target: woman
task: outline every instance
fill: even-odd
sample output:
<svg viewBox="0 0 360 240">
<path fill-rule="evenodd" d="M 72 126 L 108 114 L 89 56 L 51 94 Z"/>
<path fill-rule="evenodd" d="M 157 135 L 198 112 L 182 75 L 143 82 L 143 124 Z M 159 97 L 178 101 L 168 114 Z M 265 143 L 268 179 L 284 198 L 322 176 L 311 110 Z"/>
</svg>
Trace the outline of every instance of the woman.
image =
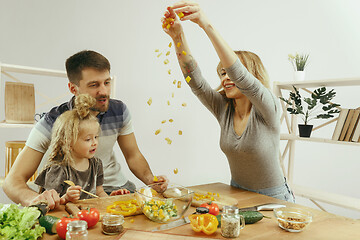
<svg viewBox="0 0 360 240">
<path fill-rule="evenodd" d="M 268 77 L 259 57 L 250 52 L 239 51 L 234 52 L 214 28 L 200 8 L 197 3 L 187 2 L 179 2 L 168 8 L 162 20 L 164 31 L 173 39 L 180 67 L 186 80 L 194 93 L 217 119 L 221 128 L 220 147 L 227 157 L 232 175 L 231 186 L 244 189 L 287 201 L 294 202 L 294 197 L 286 182 L 278 160 L 280 132 L 280 107 L 277 99 L 268 88 Z M 220 63 L 218 67 L 218 73 L 220 77 L 222 90 L 219 92 L 212 89 L 202 76 L 200 70 L 192 56 L 181 25 L 181 21 L 190 21 L 195 23 L 206 32 L 220 59 Z"/>
</svg>

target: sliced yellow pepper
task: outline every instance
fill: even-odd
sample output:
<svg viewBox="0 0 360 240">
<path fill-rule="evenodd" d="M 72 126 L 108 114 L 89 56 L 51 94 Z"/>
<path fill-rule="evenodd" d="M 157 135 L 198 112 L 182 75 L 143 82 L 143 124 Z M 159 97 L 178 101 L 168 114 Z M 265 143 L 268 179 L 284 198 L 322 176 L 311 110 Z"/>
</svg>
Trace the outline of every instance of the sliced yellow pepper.
<svg viewBox="0 0 360 240">
<path fill-rule="evenodd" d="M 192 229 L 196 232 L 202 232 L 208 235 L 210 235 L 217 231 L 218 221 L 217 219 L 214 215 L 210 214 L 206 213 L 208 214 L 194 214 L 189 216 L 190 222 Z"/>
<path fill-rule="evenodd" d="M 114 202 L 114 204 L 107 206 L 106 210 L 108 213 L 117 214 L 125 216 L 129 216 L 135 213 L 139 207 L 137 201 L 135 200 L 130 200 L 126 201 L 118 201 Z"/>
</svg>

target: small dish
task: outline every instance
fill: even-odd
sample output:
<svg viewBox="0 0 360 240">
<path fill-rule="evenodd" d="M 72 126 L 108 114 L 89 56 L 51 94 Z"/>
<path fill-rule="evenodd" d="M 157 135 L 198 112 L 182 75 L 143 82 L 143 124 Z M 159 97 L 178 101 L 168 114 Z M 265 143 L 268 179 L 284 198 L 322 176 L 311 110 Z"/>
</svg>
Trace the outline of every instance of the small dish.
<svg viewBox="0 0 360 240">
<path fill-rule="evenodd" d="M 290 232 L 300 232 L 304 230 L 312 221 L 312 215 L 310 212 L 300 208 L 290 207 L 280 207 L 282 208 L 277 208 L 273 210 L 274 214 L 277 219 L 280 228 Z"/>
</svg>

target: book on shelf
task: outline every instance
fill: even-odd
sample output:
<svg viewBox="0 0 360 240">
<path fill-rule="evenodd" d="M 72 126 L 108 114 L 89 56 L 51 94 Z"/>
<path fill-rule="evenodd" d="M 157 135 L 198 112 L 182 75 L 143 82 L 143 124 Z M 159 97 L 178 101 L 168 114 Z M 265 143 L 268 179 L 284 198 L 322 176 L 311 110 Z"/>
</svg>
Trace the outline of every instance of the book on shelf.
<svg viewBox="0 0 360 240">
<path fill-rule="evenodd" d="M 358 108 L 354 110 L 354 113 L 351 119 L 347 132 L 345 136 L 344 141 L 351 141 L 354 131 L 354 127 L 355 128 L 357 124 L 359 119 L 360 109 Z"/>
<path fill-rule="evenodd" d="M 332 138 L 332 140 L 336 140 L 335 141 L 339 140 L 339 138 L 347 116 L 350 109 L 344 108 L 342 108 L 339 114 L 337 122 L 335 128 Z"/>
<path fill-rule="evenodd" d="M 353 114 L 354 116 L 355 109 L 349 109 L 346 119 L 343 125 L 343 128 L 342 128 L 340 136 L 338 140 L 340 141 L 344 141 L 345 137 L 351 121 Z"/>
<path fill-rule="evenodd" d="M 350 140 L 350 141 L 355 142 L 360 142 L 360 114 L 359 117 L 358 121 L 355 126 L 354 129 L 352 136 Z"/>
</svg>

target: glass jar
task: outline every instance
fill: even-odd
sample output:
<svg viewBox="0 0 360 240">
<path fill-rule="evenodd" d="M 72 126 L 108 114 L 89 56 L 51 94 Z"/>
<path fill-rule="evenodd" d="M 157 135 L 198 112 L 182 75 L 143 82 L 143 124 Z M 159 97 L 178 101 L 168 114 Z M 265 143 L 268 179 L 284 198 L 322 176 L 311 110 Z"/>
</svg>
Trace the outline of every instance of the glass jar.
<svg viewBox="0 0 360 240">
<path fill-rule="evenodd" d="M 122 225 L 124 222 L 124 216 L 122 215 L 117 215 L 107 214 L 103 216 L 102 225 L 102 230 L 104 234 L 110 235 L 114 235 L 119 234 L 123 231 L 123 227 Z"/>
<path fill-rule="evenodd" d="M 72 221 L 68 223 L 67 228 L 66 236 L 66 240 L 88 240 L 87 222 L 82 220 L 78 220 L 76 221 Z"/>
<path fill-rule="evenodd" d="M 224 206 L 222 211 L 224 212 L 221 215 L 221 233 L 223 237 L 228 238 L 235 238 L 239 236 L 240 232 L 240 230 L 244 228 L 245 224 L 245 220 L 243 216 L 239 214 L 239 210 L 237 207 L 231 206 Z"/>
</svg>

